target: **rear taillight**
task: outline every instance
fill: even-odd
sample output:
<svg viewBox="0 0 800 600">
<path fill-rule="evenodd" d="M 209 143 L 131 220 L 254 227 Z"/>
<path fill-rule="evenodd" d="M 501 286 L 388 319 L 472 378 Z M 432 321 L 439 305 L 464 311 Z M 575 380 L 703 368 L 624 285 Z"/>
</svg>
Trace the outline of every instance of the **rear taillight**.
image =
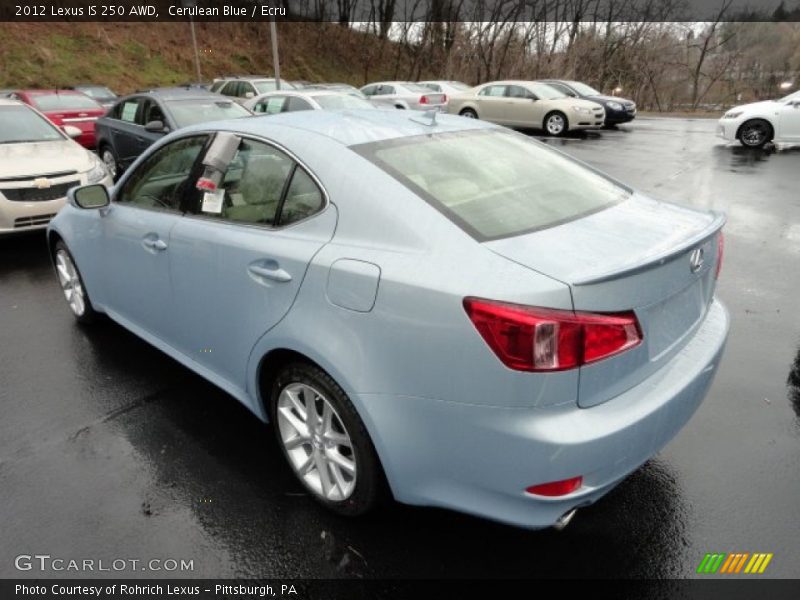
<svg viewBox="0 0 800 600">
<path fill-rule="evenodd" d="M 565 496 L 574 492 L 582 486 L 582 476 L 578 476 L 570 479 L 534 485 L 527 488 L 525 491 L 532 494 L 549 497 Z"/>
<path fill-rule="evenodd" d="M 718 237 L 718 249 L 717 262 L 715 276 L 718 280 L 721 269 L 724 253 L 724 235 L 722 231 L 720 231 Z"/>
<path fill-rule="evenodd" d="M 425 95 L 424 95 L 420 97 L 419 104 L 423 105 L 429 103 L 429 100 L 427 96 Z"/>
<path fill-rule="evenodd" d="M 442 94 L 441 104 L 446 104 L 448 101 L 447 95 L 446 94 Z"/>
<path fill-rule="evenodd" d="M 636 346 L 642 341 L 642 334 L 634 313 L 600 314 L 586 313 L 531 307 L 476 298 L 465 298 L 464 305 L 466 312 L 480 334 L 502 362 L 511 369 L 522 371 L 556 371 L 574 368 L 613 356 Z"/>
</svg>

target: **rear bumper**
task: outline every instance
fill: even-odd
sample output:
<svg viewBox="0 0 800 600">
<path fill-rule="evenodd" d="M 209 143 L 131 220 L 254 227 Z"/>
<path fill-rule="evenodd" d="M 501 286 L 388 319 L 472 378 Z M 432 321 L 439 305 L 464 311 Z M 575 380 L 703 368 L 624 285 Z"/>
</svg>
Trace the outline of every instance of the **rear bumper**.
<svg viewBox="0 0 800 600">
<path fill-rule="evenodd" d="M 728 312 L 715 300 L 703 323 L 691 341 L 669 363 L 645 381 L 609 401 L 584 410 L 571 403 L 536 409 L 507 409 L 468 404 L 469 399 L 454 401 L 372 394 L 357 397 L 395 495 L 400 502 L 444 507 L 531 529 L 552 526 L 560 516 L 574 508 L 593 503 L 667 444 L 695 413 L 712 382 L 725 346 L 729 324 Z M 571 478 L 582 474 L 584 486 L 571 495 L 555 499 L 533 497 L 523 491 L 530 485 Z"/>
</svg>

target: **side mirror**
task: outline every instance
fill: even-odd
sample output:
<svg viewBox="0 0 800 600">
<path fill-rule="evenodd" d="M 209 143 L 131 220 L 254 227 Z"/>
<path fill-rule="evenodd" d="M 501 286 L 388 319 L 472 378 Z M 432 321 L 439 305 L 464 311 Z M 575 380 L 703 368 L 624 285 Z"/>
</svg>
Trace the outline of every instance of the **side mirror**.
<svg viewBox="0 0 800 600">
<path fill-rule="evenodd" d="M 244 97 L 247 99 L 251 99 L 255 97 L 255 93 L 253 92 L 246 92 Z"/>
<path fill-rule="evenodd" d="M 82 131 L 78 128 L 71 125 L 67 125 L 63 127 L 64 133 L 73 139 L 78 137 L 82 135 Z"/>
<path fill-rule="evenodd" d="M 162 133 L 168 131 L 168 129 L 165 125 L 162 120 L 155 120 L 148 122 L 145 126 L 145 130 L 152 133 Z"/>
<path fill-rule="evenodd" d="M 107 188 L 101 184 L 92 184 L 73 188 L 68 191 L 68 198 L 71 204 L 83 209 L 96 209 L 105 207 L 110 204 L 110 199 Z"/>
</svg>

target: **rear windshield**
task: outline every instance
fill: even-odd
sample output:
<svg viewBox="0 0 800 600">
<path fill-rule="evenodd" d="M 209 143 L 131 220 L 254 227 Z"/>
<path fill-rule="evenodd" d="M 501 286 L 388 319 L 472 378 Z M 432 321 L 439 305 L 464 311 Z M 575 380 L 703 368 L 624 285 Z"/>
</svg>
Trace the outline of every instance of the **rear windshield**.
<svg viewBox="0 0 800 600">
<path fill-rule="evenodd" d="M 77 93 L 75 94 L 54 94 L 32 95 L 31 98 L 36 107 L 43 111 L 78 109 L 98 109 L 102 108 L 93 100 L 84 94 Z"/>
<path fill-rule="evenodd" d="M 424 85 L 412 83 L 406 83 L 401 85 L 407 90 L 414 92 L 429 93 L 432 89 Z"/>
<path fill-rule="evenodd" d="M 0 106 L 0 144 L 52 141 L 63 141 L 64 137 L 59 132 L 51 123 L 32 110 L 25 106 L 13 106 Z"/>
<path fill-rule="evenodd" d="M 211 97 L 207 99 L 177 100 L 166 102 L 178 127 L 184 127 L 199 123 L 250 116 L 252 113 L 235 102 Z"/>
<path fill-rule="evenodd" d="M 329 94 L 312 95 L 311 97 L 324 109 L 334 110 L 341 109 L 369 109 L 376 108 L 370 102 L 353 95 L 343 93 L 335 95 Z"/>
<path fill-rule="evenodd" d="M 116 94 L 106 87 L 98 86 L 82 86 L 84 87 L 75 88 L 94 99 L 101 99 L 112 98 L 116 97 Z"/>
<path fill-rule="evenodd" d="M 603 209 L 630 197 L 630 191 L 559 153 L 516 133 L 493 129 L 418 136 L 352 146 L 354 150 L 373 162 L 444 214 L 468 233 L 480 241 L 503 238 L 554 226 Z"/>
</svg>

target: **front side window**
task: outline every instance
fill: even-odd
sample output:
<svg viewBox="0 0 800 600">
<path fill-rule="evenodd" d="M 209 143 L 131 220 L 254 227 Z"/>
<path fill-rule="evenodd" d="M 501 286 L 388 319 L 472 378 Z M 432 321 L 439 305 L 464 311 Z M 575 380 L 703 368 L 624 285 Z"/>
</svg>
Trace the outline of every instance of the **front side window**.
<svg viewBox="0 0 800 600">
<path fill-rule="evenodd" d="M 240 86 L 239 82 L 235 81 L 230 81 L 221 89 L 221 94 L 228 96 L 235 97 L 238 95 L 237 93 Z"/>
<path fill-rule="evenodd" d="M 375 95 L 378 86 L 372 85 L 366 87 L 361 90 L 364 95 L 367 96 L 371 96 Z"/>
<path fill-rule="evenodd" d="M 117 197 L 117 202 L 146 208 L 181 211 L 181 201 L 187 190 L 193 167 L 208 138 L 207 134 L 181 139 L 162 147 L 146 159 L 124 183 Z"/>
<path fill-rule="evenodd" d="M 529 99 L 533 97 L 531 93 L 523 87 L 515 85 L 512 85 L 507 87 L 507 93 L 508 97 L 514 98 Z"/>
<path fill-rule="evenodd" d="M 395 93 L 394 87 L 392 86 L 387 85 L 383 85 L 378 87 L 378 89 L 375 95 L 390 95 Z"/>
<path fill-rule="evenodd" d="M 527 139 L 523 135 L 497 130 L 473 130 L 445 134 L 417 136 L 358 145 L 350 147 L 375 164 L 430 204 L 479 241 L 508 237 L 557 225 L 603 209 L 629 198 L 631 191 L 548 148 Z"/>
</svg>

